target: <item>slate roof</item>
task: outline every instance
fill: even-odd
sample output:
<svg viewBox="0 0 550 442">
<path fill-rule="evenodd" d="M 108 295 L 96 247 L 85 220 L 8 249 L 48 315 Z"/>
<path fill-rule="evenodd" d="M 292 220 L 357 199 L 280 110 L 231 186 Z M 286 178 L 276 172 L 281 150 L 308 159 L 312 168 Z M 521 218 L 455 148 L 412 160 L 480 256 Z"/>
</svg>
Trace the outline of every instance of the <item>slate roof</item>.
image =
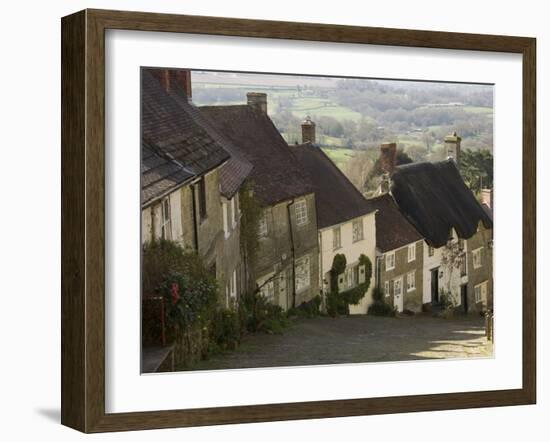
<svg viewBox="0 0 550 442">
<path fill-rule="evenodd" d="M 158 183 L 164 178 L 174 180 L 176 175 L 173 169 L 175 165 L 179 165 L 185 173 L 179 177 L 189 174 L 199 176 L 221 165 L 229 159 L 230 155 L 219 141 L 206 129 L 201 125 L 199 120 L 194 116 L 197 112 L 193 106 L 176 93 L 167 93 L 152 74 L 145 69 L 142 73 L 141 130 L 142 157 L 148 159 L 151 155 L 148 148 L 152 148 L 156 155 L 171 163 L 170 167 L 156 169 L 156 180 L 152 181 Z M 147 201 L 151 201 L 165 191 L 163 186 L 153 186 L 142 179 L 142 206 Z M 167 175 L 162 177 L 163 170 Z"/>
<path fill-rule="evenodd" d="M 309 173 L 315 192 L 317 219 L 318 229 L 336 225 L 373 212 L 375 208 L 355 187 L 349 180 L 320 148 L 310 143 L 290 146 L 302 168 Z"/>
<path fill-rule="evenodd" d="M 391 194 L 384 194 L 368 200 L 371 205 L 379 211 L 376 214 L 376 247 L 383 253 L 400 248 L 404 246 L 423 239 L 423 237 L 409 222 L 400 211 Z"/>
<path fill-rule="evenodd" d="M 440 247 L 445 245 L 453 228 L 460 238 L 467 239 L 474 235 L 480 222 L 487 228 L 492 228 L 492 220 L 465 184 L 453 160 L 448 160 L 436 163 L 421 162 L 397 167 L 392 177 L 391 192 L 401 212 L 432 247 Z"/>
<path fill-rule="evenodd" d="M 181 165 L 157 152 L 152 146 L 145 142 L 142 145 L 141 174 L 141 198 L 142 206 L 146 206 L 155 199 L 173 191 L 182 184 L 191 179 L 196 175 Z"/>
<path fill-rule="evenodd" d="M 209 106 L 199 107 L 200 111 L 217 131 L 234 146 L 253 167 L 249 177 L 253 184 L 255 193 L 261 205 L 271 205 L 313 192 L 313 186 L 308 176 L 299 166 L 290 148 L 280 134 L 268 116 L 262 112 L 247 105 L 233 105 L 231 106 Z"/>
<path fill-rule="evenodd" d="M 208 132 L 211 137 L 224 148 L 224 150 L 230 154 L 230 158 L 221 168 L 219 173 L 220 185 L 220 191 L 222 195 L 229 199 L 237 192 L 245 180 L 250 174 L 253 168 L 252 164 L 248 161 L 241 151 L 228 139 L 221 134 L 201 111 L 192 105 L 190 114 L 195 121 Z"/>
</svg>

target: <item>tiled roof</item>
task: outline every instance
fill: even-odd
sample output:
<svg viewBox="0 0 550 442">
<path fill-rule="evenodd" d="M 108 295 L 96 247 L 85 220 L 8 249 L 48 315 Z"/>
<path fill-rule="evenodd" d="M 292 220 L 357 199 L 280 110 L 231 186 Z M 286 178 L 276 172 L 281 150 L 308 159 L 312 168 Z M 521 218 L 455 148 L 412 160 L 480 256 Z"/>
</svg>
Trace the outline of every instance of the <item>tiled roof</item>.
<svg viewBox="0 0 550 442">
<path fill-rule="evenodd" d="M 298 159 L 301 167 L 308 172 L 315 189 L 315 194 L 318 228 L 324 228 L 342 223 L 373 212 L 375 208 L 356 188 L 320 148 L 310 143 L 306 143 L 290 147 Z"/>
<path fill-rule="evenodd" d="M 453 228 L 460 238 L 467 239 L 475 234 L 480 221 L 487 228 L 492 228 L 492 220 L 465 184 L 453 160 L 447 160 L 436 163 L 416 163 L 397 167 L 392 176 L 392 183 L 391 192 L 401 212 L 407 219 L 423 236 L 428 244 L 434 247 L 440 247 L 446 244 Z"/>
<path fill-rule="evenodd" d="M 253 168 L 252 164 L 248 161 L 243 154 L 230 140 L 223 136 L 200 110 L 193 106 L 190 114 L 195 121 L 208 132 L 209 135 L 224 148 L 224 150 L 230 154 L 230 159 L 221 167 L 219 175 L 221 189 L 220 190 L 222 195 L 229 199 L 233 197 L 235 193 L 239 190 L 244 181 L 250 174 Z"/>
<path fill-rule="evenodd" d="M 184 168 L 187 173 L 201 175 L 219 166 L 230 158 L 229 154 L 223 147 L 193 116 L 197 110 L 184 99 L 178 99 L 175 93 L 169 94 L 162 88 L 157 79 L 145 68 L 142 72 L 142 91 L 141 130 L 142 148 L 149 145 L 162 158 L 170 160 Z M 149 188 L 149 200 L 154 198 L 154 188 Z M 141 156 L 145 157 L 150 154 L 144 151 Z M 167 174 L 171 171 L 166 168 Z"/>
<path fill-rule="evenodd" d="M 255 194 L 262 205 L 270 205 L 313 192 L 313 187 L 307 175 L 299 166 L 289 147 L 267 115 L 262 112 L 247 105 L 235 105 L 233 106 L 207 106 L 198 108 L 217 131 L 232 144 L 253 167 L 249 177 L 252 182 Z"/>
<path fill-rule="evenodd" d="M 422 239 L 422 235 L 410 224 L 400 211 L 394 200 L 390 194 L 385 194 L 368 200 L 370 204 L 378 210 L 376 214 L 376 247 L 383 253 L 402 247 Z"/>
<path fill-rule="evenodd" d="M 193 177 L 193 173 L 173 160 L 161 155 L 151 146 L 147 143 L 143 141 L 142 146 L 141 173 L 141 200 L 144 207 L 157 198 L 162 196 L 172 191 Z"/>
</svg>

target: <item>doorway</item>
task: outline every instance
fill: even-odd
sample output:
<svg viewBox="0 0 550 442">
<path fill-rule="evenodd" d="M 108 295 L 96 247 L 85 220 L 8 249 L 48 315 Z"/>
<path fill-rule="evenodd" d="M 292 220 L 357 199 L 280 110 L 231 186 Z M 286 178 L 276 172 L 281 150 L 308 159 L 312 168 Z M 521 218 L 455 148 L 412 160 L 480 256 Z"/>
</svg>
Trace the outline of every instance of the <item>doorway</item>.
<svg viewBox="0 0 550 442">
<path fill-rule="evenodd" d="M 439 303 L 439 267 L 436 268 L 432 269 L 431 270 L 431 299 L 432 305 L 440 304 Z"/>
<path fill-rule="evenodd" d="M 463 285 L 461 285 L 461 301 L 463 308 L 464 314 L 467 314 L 468 312 L 468 296 L 467 285 L 465 284 Z"/>
</svg>

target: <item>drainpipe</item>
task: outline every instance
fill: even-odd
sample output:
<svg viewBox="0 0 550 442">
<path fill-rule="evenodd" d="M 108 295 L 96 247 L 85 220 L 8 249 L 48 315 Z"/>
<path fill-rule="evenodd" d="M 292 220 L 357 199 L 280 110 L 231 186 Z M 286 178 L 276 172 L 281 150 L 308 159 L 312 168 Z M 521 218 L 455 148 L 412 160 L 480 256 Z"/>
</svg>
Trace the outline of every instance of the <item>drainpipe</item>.
<svg viewBox="0 0 550 442">
<path fill-rule="evenodd" d="M 197 213 L 196 208 L 196 197 L 195 184 L 191 184 L 192 202 L 192 206 L 193 228 L 193 233 L 194 247 L 197 253 L 199 252 L 198 233 L 198 223 L 196 213 Z"/>
<path fill-rule="evenodd" d="M 324 311 L 325 309 L 325 286 L 324 282 L 323 261 L 323 257 L 322 236 L 321 231 L 318 231 L 318 236 L 319 258 L 319 284 L 321 299 L 321 310 Z"/>
<path fill-rule="evenodd" d="M 292 307 L 295 308 L 296 300 L 296 291 L 295 270 L 295 252 L 293 231 L 292 224 L 292 219 L 291 215 L 290 208 L 294 203 L 294 198 L 287 205 L 287 214 L 289 226 L 289 232 L 291 247 L 292 276 Z"/>
</svg>

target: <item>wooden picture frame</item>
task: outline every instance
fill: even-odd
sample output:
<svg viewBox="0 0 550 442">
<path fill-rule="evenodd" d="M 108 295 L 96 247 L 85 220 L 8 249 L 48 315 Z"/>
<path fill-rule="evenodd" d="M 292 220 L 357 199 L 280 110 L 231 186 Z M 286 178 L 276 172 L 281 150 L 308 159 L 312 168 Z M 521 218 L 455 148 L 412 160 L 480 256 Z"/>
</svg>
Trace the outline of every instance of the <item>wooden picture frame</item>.
<svg viewBox="0 0 550 442">
<path fill-rule="evenodd" d="M 332 417 L 530 404 L 536 401 L 536 139 L 536 40 L 532 38 L 316 24 L 100 10 L 84 10 L 62 19 L 62 400 L 61 420 L 63 424 L 84 432 L 99 432 Z M 105 410 L 105 160 L 105 29 L 116 29 L 349 43 L 514 53 L 522 54 L 523 74 L 523 321 L 522 388 L 505 390 L 290 403 L 108 414 Z"/>
</svg>

